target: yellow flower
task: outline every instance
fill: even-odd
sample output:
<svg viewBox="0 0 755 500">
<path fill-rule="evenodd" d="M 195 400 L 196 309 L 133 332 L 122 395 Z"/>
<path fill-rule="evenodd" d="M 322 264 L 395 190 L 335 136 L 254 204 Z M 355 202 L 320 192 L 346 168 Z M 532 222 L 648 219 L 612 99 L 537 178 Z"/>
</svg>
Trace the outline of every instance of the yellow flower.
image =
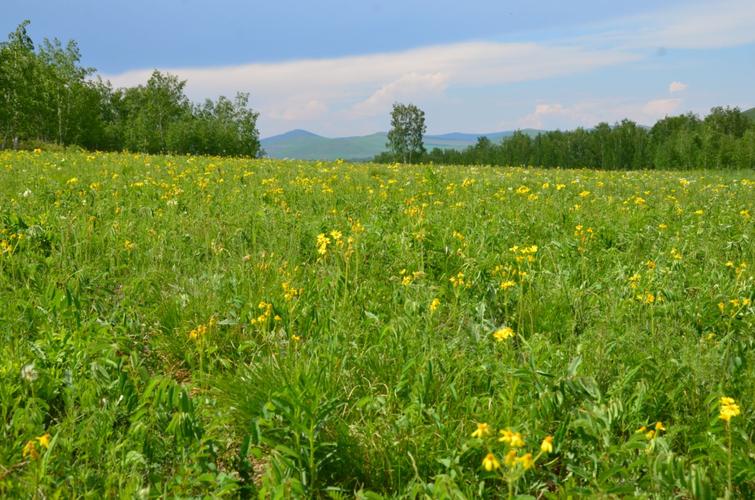
<svg viewBox="0 0 755 500">
<path fill-rule="evenodd" d="M 36 448 L 34 441 L 30 439 L 22 449 L 22 454 L 23 458 L 29 457 L 33 460 L 38 458 L 39 454 Z"/>
<path fill-rule="evenodd" d="M 504 464 L 508 467 L 513 467 L 516 463 L 518 457 L 517 456 L 517 451 L 513 449 L 512 449 L 505 455 L 504 460 Z"/>
<path fill-rule="evenodd" d="M 316 244 L 318 253 L 323 256 L 326 255 L 328 246 L 331 241 L 324 233 L 318 234 Z"/>
<path fill-rule="evenodd" d="M 666 429 L 661 421 L 657 421 L 655 425 L 655 430 L 660 432 L 661 431 L 666 431 Z"/>
<path fill-rule="evenodd" d="M 545 437 L 541 444 L 541 451 L 544 453 L 551 453 L 553 450 L 553 437 L 549 435 Z"/>
<path fill-rule="evenodd" d="M 124 249 L 129 252 L 133 251 L 137 247 L 136 243 L 132 242 L 128 240 L 125 240 L 124 243 Z"/>
<path fill-rule="evenodd" d="M 652 440 L 655 436 L 656 435 L 656 431 L 654 430 L 649 430 L 645 435 L 648 440 Z"/>
<path fill-rule="evenodd" d="M 586 190 L 579 193 L 579 195 L 580 197 L 585 198 L 589 196 L 591 192 Z"/>
<path fill-rule="evenodd" d="M 486 423 L 477 423 L 477 429 L 472 433 L 471 437 L 482 438 L 488 436 L 492 433 L 490 426 Z"/>
<path fill-rule="evenodd" d="M 507 339 L 514 337 L 515 333 L 512 328 L 508 327 L 503 327 L 495 331 L 493 335 L 496 341 L 501 342 Z"/>
<path fill-rule="evenodd" d="M 741 412 L 739 407 L 736 403 L 734 399 L 729 397 L 721 397 L 720 402 L 720 413 L 719 418 L 723 420 L 728 423 L 732 417 L 738 416 Z"/>
<path fill-rule="evenodd" d="M 506 290 L 515 286 L 516 286 L 516 282 L 511 280 L 505 280 L 507 281 L 503 281 L 500 285 L 501 290 Z"/>
<path fill-rule="evenodd" d="M 49 433 L 46 433 L 36 438 L 42 448 L 49 449 L 50 439 L 51 437 Z"/>
<path fill-rule="evenodd" d="M 461 287 L 465 285 L 466 283 L 464 279 L 464 273 L 462 272 L 458 272 L 456 276 L 449 277 L 449 281 L 452 283 L 453 287 Z"/>
<path fill-rule="evenodd" d="M 189 338 L 193 340 L 196 340 L 202 337 L 206 334 L 208 329 L 206 325 L 203 324 L 198 326 L 189 332 Z"/>
<path fill-rule="evenodd" d="M 533 467 L 534 465 L 534 461 L 531 453 L 526 453 L 521 457 L 517 459 L 517 462 L 521 463 L 524 469 L 529 469 Z"/>
<path fill-rule="evenodd" d="M 438 308 L 439 307 L 441 302 L 440 301 L 438 298 L 434 298 L 431 302 L 429 309 L 430 309 L 430 312 L 435 312 Z"/>
<path fill-rule="evenodd" d="M 482 461 L 482 465 L 486 471 L 490 472 L 491 471 L 496 470 L 501 467 L 499 462 L 493 453 L 488 453 Z"/>
<path fill-rule="evenodd" d="M 499 431 L 500 436 L 499 438 L 499 442 L 503 442 L 508 444 L 514 448 L 519 448 L 524 447 L 525 443 L 520 433 L 516 432 L 515 433 L 508 429 Z"/>
</svg>

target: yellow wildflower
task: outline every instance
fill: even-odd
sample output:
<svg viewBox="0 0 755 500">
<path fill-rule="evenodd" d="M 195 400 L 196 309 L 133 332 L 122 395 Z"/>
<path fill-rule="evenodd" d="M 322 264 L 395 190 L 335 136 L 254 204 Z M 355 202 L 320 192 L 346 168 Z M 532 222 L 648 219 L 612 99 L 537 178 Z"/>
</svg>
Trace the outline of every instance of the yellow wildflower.
<svg viewBox="0 0 755 500">
<path fill-rule="evenodd" d="M 500 287 L 502 290 L 506 290 L 515 286 L 516 286 L 516 282 L 511 280 L 507 280 L 502 282 L 501 281 Z"/>
<path fill-rule="evenodd" d="M 740 415 L 741 411 L 739 407 L 736 403 L 734 399 L 729 397 L 721 397 L 720 402 L 720 411 L 719 418 L 723 420 L 728 423 L 732 417 Z"/>
<path fill-rule="evenodd" d="M 522 448 L 525 444 L 521 434 L 517 432 L 513 432 L 508 429 L 498 431 L 500 435 L 498 440 L 505 443 L 509 444 L 512 448 Z"/>
<path fill-rule="evenodd" d="M 532 468 L 534 465 L 534 461 L 531 453 L 526 453 L 521 457 L 516 460 L 521 464 L 525 470 L 528 469 Z"/>
<path fill-rule="evenodd" d="M 449 278 L 449 280 L 455 288 L 457 287 L 461 287 L 465 285 L 464 274 L 463 272 L 458 272 L 456 276 L 453 276 Z"/>
<path fill-rule="evenodd" d="M 430 312 L 435 312 L 438 308 L 439 307 L 441 302 L 440 301 L 438 298 L 434 298 L 431 302 L 429 309 L 430 309 Z"/>
<path fill-rule="evenodd" d="M 491 471 L 496 470 L 500 467 L 500 463 L 497 459 L 493 453 L 488 453 L 482 461 L 482 465 L 486 471 L 490 472 Z"/>
<path fill-rule="evenodd" d="M 545 437 L 541 444 L 541 451 L 544 453 L 552 453 L 553 449 L 553 437 L 549 435 Z"/>
<path fill-rule="evenodd" d="M 330 238 L 321 233 L 317 235 L 317 240 L 316 244 L 318 253 L 323 256 L 327 254 L 327 250 L 328 246 L 331 242 Z"/>
<path fill-rule="evenodd" d="M 493 335 L 497 342 L 501 342 L 507 339 L 511 338 L 515 336 L 514 330 L 510 327 L 502 327 L 495 331 Z"/>
<path fill-rule="evenodd" d="M 36 446 L 33 440 L 29 440 L 25 445 L 22 450 L 22 455 L 24 459 L 28 457 L 34 460 L 39 458 L 39 454 L 36 448 Z"/>
<path fill-rule="evenodd" d="M 43 435 L 36 438 L 42 448 L 47 449 L 49 449 L 51 435 L 48 433 L 43 434 Z"/>
<path fill-rule="evenodd" d="M 492 433 L 491 427 L 486 423 L 477 423 L 477 429 L 472 433 L 471 437 L 482 438 L 488 436 Z"/>
</svg>

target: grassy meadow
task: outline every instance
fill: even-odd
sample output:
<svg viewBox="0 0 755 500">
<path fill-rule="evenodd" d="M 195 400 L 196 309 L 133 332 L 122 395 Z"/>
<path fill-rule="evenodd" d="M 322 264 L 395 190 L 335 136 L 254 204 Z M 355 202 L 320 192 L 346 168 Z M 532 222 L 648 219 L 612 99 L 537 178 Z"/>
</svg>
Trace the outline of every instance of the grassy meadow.
<svg viewBox="0 0 755 500">
<path fill-rule="evenodd" d="M 13 498 L 132 497 L 390 498 L 751 497 L 755 494 L 755 324 L 753 313 L 755 246 L 754 171 L 622 172 L 521 168 L 410 166 L 37 151 L 0 153 L 0 496 Z"/>
</svg>

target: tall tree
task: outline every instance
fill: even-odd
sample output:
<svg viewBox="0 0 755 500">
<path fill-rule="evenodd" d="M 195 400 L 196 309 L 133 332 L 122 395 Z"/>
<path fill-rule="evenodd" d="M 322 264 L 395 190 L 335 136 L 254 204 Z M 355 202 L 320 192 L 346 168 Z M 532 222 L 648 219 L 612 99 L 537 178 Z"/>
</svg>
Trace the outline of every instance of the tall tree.
<svg viewBox="0 0 755 500">
<path fill-rule="evenodd" d="M 414 159 L 417 159 L 426 152 L 424 146 L 423 138 L 426 131 L 425 114 L 421 109 L 412 104 L 408 104 L 394 103 L 391 115 L 391 129 L 388 134 L 388 141 L 387 146 L 396 159 L 400 159 L 405 163 L 410 162 Z"/>
<path fill-rule="evenodd" d="M 8 143 L 12 143 L 13 147 L 18 147 L 19 140 L 33 133 L 40 119 L 38 111 L 41 103 L 40 94 L 40 70 L 34 49 L 34 45 L 26 29 L 30 23 L 27 19 L 19 25 L 15 31 L 9 34 L 8 41 L 0 44 L 0 119 L 1 133 L 0 146 L 5 147 Z"/>
</svg>

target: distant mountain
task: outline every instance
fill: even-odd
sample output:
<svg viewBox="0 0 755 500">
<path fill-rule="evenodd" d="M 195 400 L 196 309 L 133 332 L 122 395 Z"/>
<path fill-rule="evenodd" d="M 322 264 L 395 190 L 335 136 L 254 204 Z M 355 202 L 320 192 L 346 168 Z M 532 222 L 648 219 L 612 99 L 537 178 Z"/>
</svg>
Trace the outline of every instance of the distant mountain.
<svg viewBox="0 0 755 500">
<path fill-rule="evenodd" d="M 340 158 L 350 160 L 367 160 L 386 150 L 387 133 L 383 132 L 362 136 L 331 138 L 324 137 L 308 131 L 297 129 L 278 135 L 262 139 L 262 146 L 269 157 L 278 158 L 334 160 Z M 431 150 L 436 147 L 446 149 L 450 148 L 462 149 L 475 144 L 479 136 L 484 136 L 495 142 L 512 135 L 514 131 L 504 131 L 484 134 L 452 133 L 437 135 L 427 135 L 424 139 L 426 149 Z M 526 129 L 522 132 L 533 136 L 540 132 L 532 129 Z"/>
<path fill-rule="evenodd" d="M 750 118 L 751 120 L 755 121 L 755 107 L 752 108 L 747 110 L 742 113 L 744 114 Z"/>
</svg>

